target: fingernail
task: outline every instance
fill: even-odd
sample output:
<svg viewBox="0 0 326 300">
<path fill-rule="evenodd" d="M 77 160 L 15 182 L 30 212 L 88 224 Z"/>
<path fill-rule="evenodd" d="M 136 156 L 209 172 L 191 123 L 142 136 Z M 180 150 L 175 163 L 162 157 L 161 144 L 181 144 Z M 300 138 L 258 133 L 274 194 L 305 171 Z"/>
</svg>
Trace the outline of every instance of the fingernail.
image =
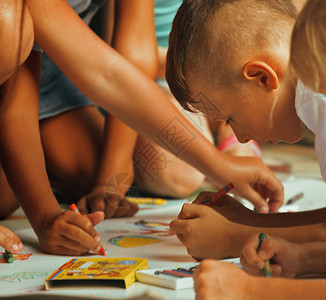
<svg viewBox="0 0 326 300">
<path fill-rule="evenodd" d="M 18 247 L 20 252 L 23 248 L 23 244 L 21 243 L 19 243 Z"/>
<path fill-rule="evenodd" d="M 269 210 L 267 206 L 263 206 L 261 207 L 260 208 L 260 212 L 263 213 L 267 213 Z"/>
<path fill-rule="evenodd" d="M 99 244 L 100 240 L 100 237 L 99 236 L 95 236 L 96 243 L 97 241 Z"/>
<path fill-rule="evenodd" d="M 15 253 L 18 249 L 18 245 L 17 244 L 13 244 L 12 247 L 12 249 Z"/>
<path fill-rule="evenodd" d="M 259 256 L 263 259 L 265 259 L 266 255 L 266 253 L 263 249 L 262 251 L 259 251 Z"/>
<path fill-rule="evenodd" d="M 100 251 L 100 246 L 98 246 L 94 251 L 94 252 L 99 253 Z"/>
</svg>

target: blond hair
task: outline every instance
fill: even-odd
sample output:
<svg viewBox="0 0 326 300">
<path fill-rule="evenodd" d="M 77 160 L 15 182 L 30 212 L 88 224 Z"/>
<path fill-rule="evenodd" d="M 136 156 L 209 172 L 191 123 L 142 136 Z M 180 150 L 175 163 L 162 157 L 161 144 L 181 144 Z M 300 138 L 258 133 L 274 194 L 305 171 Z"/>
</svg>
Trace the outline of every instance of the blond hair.
<svg viewBox="0 0 326 300">
<path fill-rule="evenodd" d="M 320 86 L 320 76 L 326 76 L 326 0 L 309 0 L 300 13 L 293 30 L 292 37 L 290 59 L 290 65 L 295 74 L 303 81 L 303 83 L 313 90 L 318 91 Z"/>
<path fill-rule="evenodd" d="M 229 88 L 233 86 L 237 75 L 233 62 L 240 56 L 251 55 L 255 53 L 255 49 L 270 48 L 276 49 L 285 43 L 289 43 L 289 34 L 285 34 L 286 29 L 290 32 L 297 14 L 296 9 L 290 0 L 184 0 L 175 17 L 170 35 L 167 57 L 166 78 L 172 92 L 183 108 L 192 112 L 190 91 L 187 82 L 190 72 L 202 86 L 212 86 L 222 88 Z"/>
</svg>

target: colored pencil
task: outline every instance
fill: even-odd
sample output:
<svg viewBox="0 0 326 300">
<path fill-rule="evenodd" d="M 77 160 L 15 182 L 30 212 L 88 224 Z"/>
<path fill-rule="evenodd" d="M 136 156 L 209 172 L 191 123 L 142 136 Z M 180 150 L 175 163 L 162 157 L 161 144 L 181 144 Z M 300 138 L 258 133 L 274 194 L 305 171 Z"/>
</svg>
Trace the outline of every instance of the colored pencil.
<svg viewBox="0 0 326 300">
<path fill-rule="evenodd" d="M 75 212 L 81 215 L 81 214 L 75 203 L 74 203 L 69 206 L 70 210 Z M 104 249 L 101 244 L 99 244 L 100 248 L 99 253 L 100 254 L 104 256 L 106 255 Z"/>
<path fill-rule="evenodd" d="M 233 188 L 233 185 L 234 184 L 230 183 L 228 184 L 217 192 L 215 193 L 210 197 L 201 203 L 202 204 L 211 206 L 209 205 L 211 205 L 223 196 Z"/>
</svg>

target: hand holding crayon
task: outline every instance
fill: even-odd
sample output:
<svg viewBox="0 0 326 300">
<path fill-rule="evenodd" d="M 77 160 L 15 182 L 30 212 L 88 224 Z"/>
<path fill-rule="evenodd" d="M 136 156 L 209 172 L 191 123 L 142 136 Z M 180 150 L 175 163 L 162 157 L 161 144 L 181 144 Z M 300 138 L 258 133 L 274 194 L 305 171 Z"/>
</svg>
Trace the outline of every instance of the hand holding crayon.
<svg viewBox="0 0 326 300">
<path fill-rule="evenodd" d="M 81 215 L 81 214 L 77 207 L 75 203 L 74 203 L 69 206 L 70 210 L 75 212 Z M 101 244 L 99 244 L 99 254 L 105 256 L 105 254 L 106 256 L 105 251 Z"/>
<path fill-rule="evenodd" d="M 264 276 L 267 277 L 271 277 L 270 264 L 270 262 L 268 258 L 265 262 L 265 266 L 263 270 Z M 259 245 L 257 249 L 257 251 L 258 251 L 263 241 L 267 238 L 265 233 L 260 233 L 259 236 Z"/>
</svg>

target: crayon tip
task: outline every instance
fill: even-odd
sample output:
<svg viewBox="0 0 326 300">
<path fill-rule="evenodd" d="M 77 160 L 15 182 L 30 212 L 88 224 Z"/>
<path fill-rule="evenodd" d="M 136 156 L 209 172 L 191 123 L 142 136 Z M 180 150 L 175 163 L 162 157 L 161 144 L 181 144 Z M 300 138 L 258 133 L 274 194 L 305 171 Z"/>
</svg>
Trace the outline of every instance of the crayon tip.
<svg viewBox="0 0 326 300">
<path fill-rule="evenodd" d="M 8 263 L 13 263 L 15 259 L 14 258 L 13 254 L 10 252 L 6 250 L 5 251 L 5 256 Z"/>
<path fill-rule="evenodd" d="M 100 249 L 99 252 L 102 256 L 106 256 L 105 250 L 104 250 L 103 246 L 100 245 Z"/>
</svg>

